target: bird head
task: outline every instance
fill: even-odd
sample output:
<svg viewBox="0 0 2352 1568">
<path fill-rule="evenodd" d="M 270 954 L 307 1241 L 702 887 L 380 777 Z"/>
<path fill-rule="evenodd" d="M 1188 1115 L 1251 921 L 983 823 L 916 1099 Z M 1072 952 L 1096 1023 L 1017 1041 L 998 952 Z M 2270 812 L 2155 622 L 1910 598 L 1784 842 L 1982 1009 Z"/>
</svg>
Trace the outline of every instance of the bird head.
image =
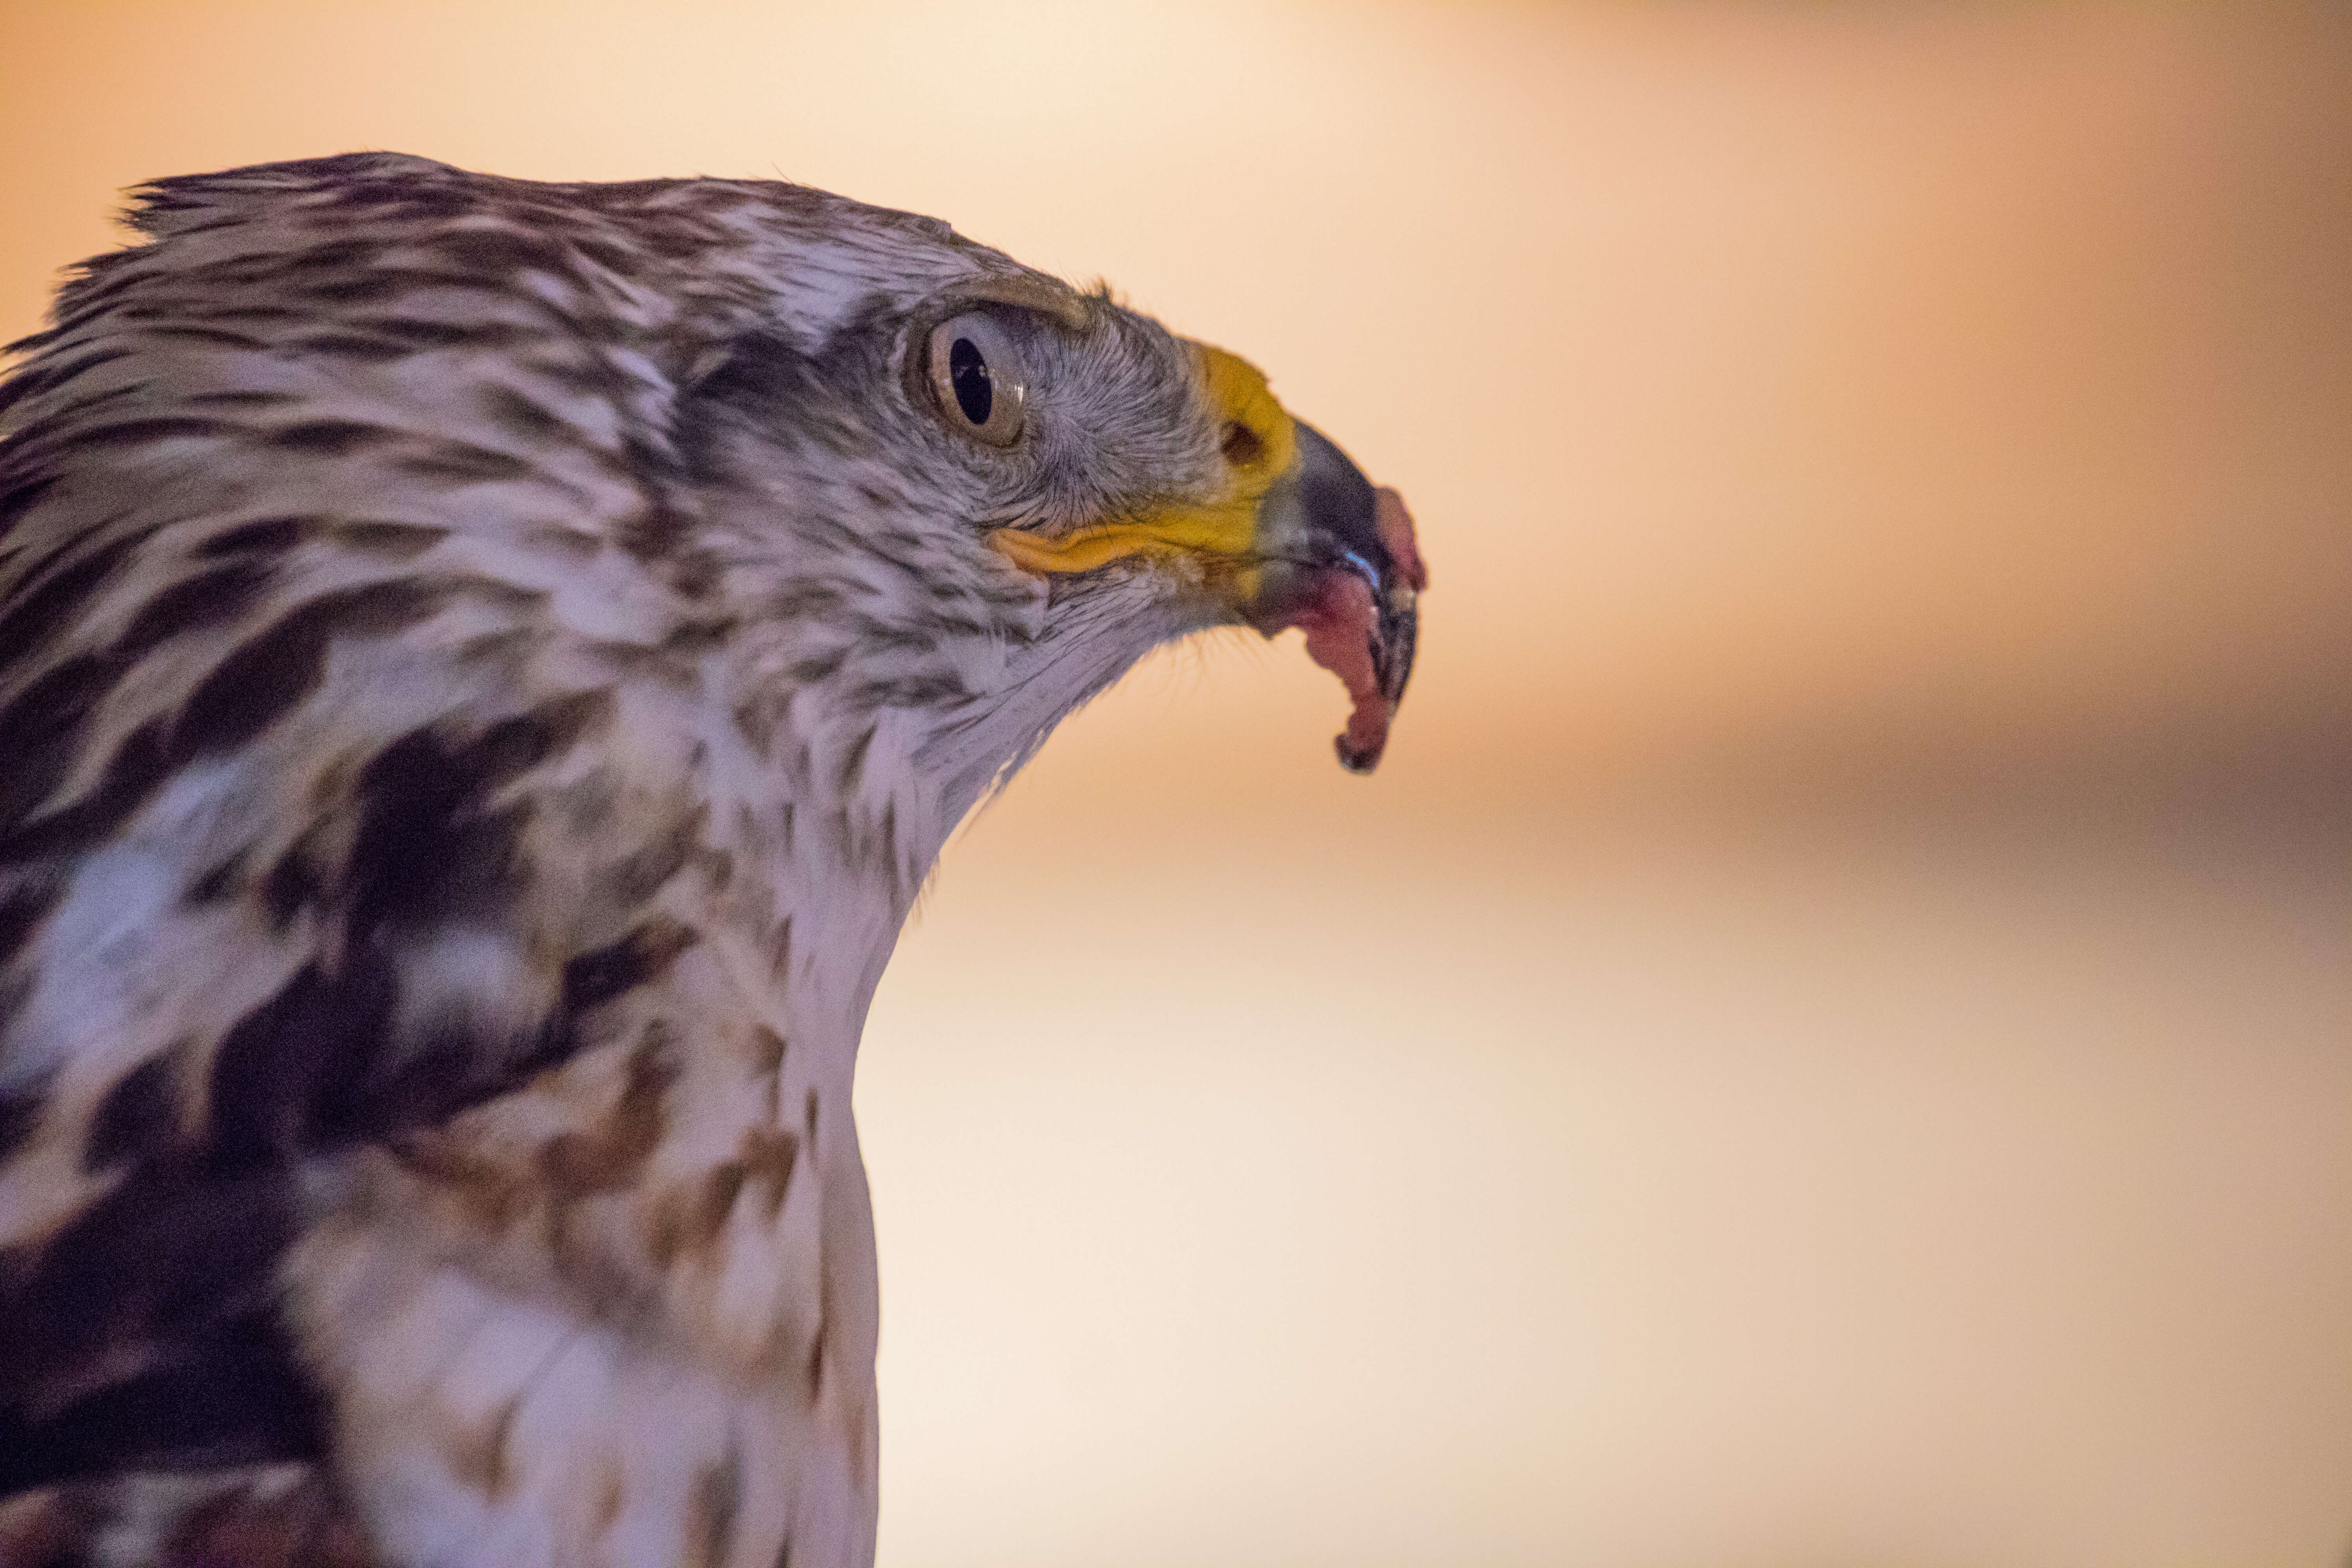
<svg viewBox="0 0 2352 1568">
<path fill-rule="evenodd" d="M 1285 409 L 1256 366 L 1223 349 L 1181 337 L 1100 289 L 1080 290 L 963 239 L 938 222 L 825 198 L 803 217 L 794 205 L 815 194 L 793 191 L 769 224 L 790 252 L 759 269 L 769 289 L 766 320 L 708 350 L 678 424 L 721 514 L 734 518 L 727 556 L 796 608 L 822 595 L 829 614 L 803 625 L 838 627 L 866 617 L 873 635 L 837 650 L 868 692 L 892 687 L 936 716 L 917 747 L 930 770 L 952 776 L 949 817 L 1029 754 L 1053 724 L 1158 644 L 1208 627 L 1304 628 L 1310 655 L 1342 679 L 1355 705 L 1338 754 L 1351 772 L 1375 766 L 1412 665 L 1419 594 L 1428 580 L 1402 501 L 1373 485 L 1338 446 Z"/>
</svg>

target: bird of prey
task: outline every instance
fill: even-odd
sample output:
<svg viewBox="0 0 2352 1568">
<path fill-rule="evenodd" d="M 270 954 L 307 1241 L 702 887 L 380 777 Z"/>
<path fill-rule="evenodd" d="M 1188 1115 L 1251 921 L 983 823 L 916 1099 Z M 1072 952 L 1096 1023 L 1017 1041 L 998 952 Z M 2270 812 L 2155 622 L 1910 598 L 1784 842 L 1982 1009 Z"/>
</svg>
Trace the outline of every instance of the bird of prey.
<svg viewBox="0 0 2352 1568">
<path fill-rule="evenodd" d="M 0 390 L 0 1563 L 509 1568 L 868 1563 L 876 1522 L 876 1258 L 850 1090 L 863 1016 L 898 930 L 948 832 L 1070 712 L 1157 645 L 1209 626 L 1298 627 L 1354 697 L 1341 761 L 1370 767 L 1407 680 L 1425 574 L 1402 504 L 1278 404 L 1252 365 L 916 216 L 766 181 L 531 184 L 366 153 L 163 181 L 141 192 L 142 243 L 86 264 Z"/>
</svg>

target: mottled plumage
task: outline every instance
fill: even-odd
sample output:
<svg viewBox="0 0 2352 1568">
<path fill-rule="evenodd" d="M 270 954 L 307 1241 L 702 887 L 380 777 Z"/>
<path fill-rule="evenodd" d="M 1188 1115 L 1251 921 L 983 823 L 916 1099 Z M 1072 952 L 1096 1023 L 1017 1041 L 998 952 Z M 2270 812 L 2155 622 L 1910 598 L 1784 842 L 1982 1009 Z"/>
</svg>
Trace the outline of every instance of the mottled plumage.
<svg viewBox="0 0 2352 1568">
<path fill-rule="evenodd" d="M 875 1515 L 875 1261 L 849 1088 L 862 1016 L 898 928 L 948 830 L 1072 710 L 1158 643 L 1213 624 L 1302 625 L 1360 702 L 1343 755 L 1373 758 L 1408 669 L 1419 563 L 1402 510 L 1274 402 L 1248 366 L 918 218 L 768 182 L 529 184 L 373 153 L 164 182 L 142 193 L 144 245 L 89 262 L 0 393 L 0 1562 L 832 1564 L 870 1561 Z"/>
</svg>

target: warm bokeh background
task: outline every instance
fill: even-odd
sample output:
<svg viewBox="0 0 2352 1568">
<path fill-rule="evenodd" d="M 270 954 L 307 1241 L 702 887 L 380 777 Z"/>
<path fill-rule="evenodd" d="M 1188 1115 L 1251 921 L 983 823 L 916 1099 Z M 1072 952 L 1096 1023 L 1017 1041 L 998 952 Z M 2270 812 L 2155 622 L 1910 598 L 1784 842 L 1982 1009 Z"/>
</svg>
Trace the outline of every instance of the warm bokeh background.
<svg viewBox="0 0 2352 1568">
<path fill-rule="evenodd" d="M 0 5 L 0 332 L 31 329 L 54 268 L 110 244 L 112 192 L 144 176 L 374 146 L 550 179 L 775 174 L 931 213 L 1050 269 L 1113 278 L 1136 301 L 1269 366 L 1282 393 L 1414 501 L 1435 570 L 1423 668 L 1385 770 L 1366 784 L 1330 764 L 1340 694 L 1293 648 L 1213 645 L 1160 660 L 1079 720 L 951 855 L 876 1005 L 860 1099 L 883 1235 L 887 1568 L 1589 1563 L 1609 1568 L 2341 1563 L 2352 1535 L 2352 14 L 2339 5 L 1641 8 L 1033 5 L 72 3 Z"/>
</svg>

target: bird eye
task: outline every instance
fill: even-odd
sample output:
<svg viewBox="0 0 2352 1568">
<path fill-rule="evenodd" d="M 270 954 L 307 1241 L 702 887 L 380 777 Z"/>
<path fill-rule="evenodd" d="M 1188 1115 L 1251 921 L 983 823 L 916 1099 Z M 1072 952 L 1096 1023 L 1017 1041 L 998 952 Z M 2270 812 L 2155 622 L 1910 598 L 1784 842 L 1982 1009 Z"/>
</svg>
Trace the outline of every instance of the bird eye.
<svg viewBox="0 0 2352 1568">
<path fill-rule="evenodd" d="M 929 373 L 943 417 L 961 431 L 992 445 L 1009 446 L 1019 437 L 1024 425 L 1028 385 L 1025 366 L 1009 334 L 985 314 L 969 313 L 953 318 L 932 330 L 929 346 Z"/>
</svg>

